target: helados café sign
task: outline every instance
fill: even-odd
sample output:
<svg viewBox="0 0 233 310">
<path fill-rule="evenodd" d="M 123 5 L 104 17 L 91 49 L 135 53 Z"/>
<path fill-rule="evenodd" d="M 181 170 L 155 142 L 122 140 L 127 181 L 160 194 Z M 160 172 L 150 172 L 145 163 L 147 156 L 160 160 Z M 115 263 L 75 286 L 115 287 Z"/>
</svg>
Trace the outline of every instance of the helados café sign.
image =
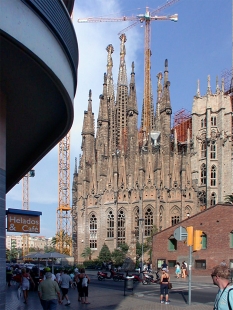
<svg viewBox="0 0 233 310">
<path fill-rule="evenodd" d="M 42 212 L 26 210 L 18 209 L 8 209 L 7 211 L 6 209 L 7 221 L 7 231 L 10 232 L 35 233 L 40 233 L 40 215 L 42 215 Z"/>
</svg>

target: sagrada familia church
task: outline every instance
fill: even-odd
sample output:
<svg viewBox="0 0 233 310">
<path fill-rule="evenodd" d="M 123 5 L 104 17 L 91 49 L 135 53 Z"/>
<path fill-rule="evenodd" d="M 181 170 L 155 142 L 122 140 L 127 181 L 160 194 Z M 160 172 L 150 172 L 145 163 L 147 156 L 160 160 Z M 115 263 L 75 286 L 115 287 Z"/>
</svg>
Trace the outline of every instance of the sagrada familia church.
<svg viewBox="0 0 233 310">
<path fill-rule="evenodd" d="M 73 237 L 75 261 L 82 261 L 81 253 L 89 246 L 93 251 L 93 258 L 97 257 L 104 243 L 113 251 L 122 243 L 127 243 L 131 249 L 135 248 L 136 241 L 141 242 L 151 235 L 152 231 L 156 228 L 161 231 L 217 203 L 224 202 L 224 197 L 233 192 L 233 144 L 232 140 L 233 132 L 233 107 L 232 98 L 224 87 L 224 79 L 219 83 L 216 79 L 216 89 L 212 92 L 210 84 L 210 77 L 207 78 L 206 94 L 201 94 L 198 81 L 196 94 L 193 99 L 192 111 L 188 116 L 184 109 L 175 114 L 174 125 L 171 120 L 172 110 L 172 98 L 170 98 L 170 89 L 168 60 L 165 60 L 164 73 L 157 73 L 157 95 L 151 95 L 150 114 L 151 131 L 146 135 L 143 129 L 146 122 L 143 111 L 138 111 L 134 64 L 132 63 L 130 80 L 128 84 L 125 59 L 126 50 L 125 46 L 126 38 L 124 34 L 120 38 L 120 61 L 116 94 L 115 92 L 112 72 L 113 64 L 111 55 L 114 51 L 112 44 L 107 46 L 107 72 L 103 77 L 103 86 L 102 93 L 99 97 L 99 110 L 96 127 L 94 114 L 92 110 L 92 93 L 90 89 L 87 105 L 87 109 L 84 113 L 82 132 L 82 153 L 75 167 L 72 193 Z M 138 119 L 141 114 L 141 125 L 138 129 Z"/>
</svg>

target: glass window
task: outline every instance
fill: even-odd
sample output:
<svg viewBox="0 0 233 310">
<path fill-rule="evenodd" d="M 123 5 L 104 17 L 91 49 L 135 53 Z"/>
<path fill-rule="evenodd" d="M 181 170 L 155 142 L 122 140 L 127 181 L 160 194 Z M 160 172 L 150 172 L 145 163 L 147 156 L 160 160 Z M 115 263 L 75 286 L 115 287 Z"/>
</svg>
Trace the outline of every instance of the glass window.
<svg viewBox="0 0 233 310">
<path fill-rule="evenodd" d="M 212 117 L 211 118 L 211 126 L 216 126 L 216 116 Z"/>
<path fill-rule="evenodd" d="M 207 235 L 203 233 L 202 238 L 202 249 L 207 249 Z"/>
<path fill-rule="evenodd" d="M 125 215 L 123 210 L 119 210 L 118 213 L 118 245 L 121 244 L 125 243 Z"/>
<path fill-rule="evenodd" d="M 233 230 L 230 234 L 230 248 L 233 248 Z"/>
<path fill-rule="evenodd" d="M 202 164 L 201 169 L 201 185 L 205 185 L 206 183 L 206 165 L 204 164 Z"/>
<path fill-rule="evenodd" d="M 212 192 L 214 193 L 211 193 L 211 206 L 214 206 L 216 203 L 216 193 Z"/>
<path fill-rule="evenodd" d="M 206 260 L 195 260 L 195 268 L 198 269 L 206 269 Z"/>
<path fill-rule="evenodd" d="M 171 224 L 172 226 L 175 225 L 180 222 L 180 209 L 176 206 L 174 206 L 171 211 Z"/>
<path fill-rule="evenodd" d="M 214 141 L 212 141 L 210 147 L 210 157 L 211 159 L 215 159 L 216 157 L 216 142 Z"/>
<path fill-rule="evenodd" d="M 211 186 L 216 186 L 216 168 L 217 167 L 213 166 L 211 168 Z"/>
<path fill-rule="evenodd" d="M 90 248 L 97 248 L 97 219 L 95 214 L 91 214 L 90 218 L 90 222 L 89 225 L 90 223 L 89 229 L 90 227 Z"/>
<path fill-rule="evenodd" d="M 201 144 L 201 158 L 206 158 L 206 143 L 204 140 Z"/>
<path fill-rule="evenodd" d="M 207 127 L 206 126 L 206 118 L 202 119 L 201 120 L 201 128 Z"/>
<path fill-rule="evenodd" d="M 168 267 L 175 267 L 176 263 L 176 260 L 168 260 Z"/>
<path fill-rule="evenodd" d="M 177 250 L 177 240 L 175 239 L 168 239 L 168 249 L 169 251 L 173 251 Z"/>
<path fill-rule="evenodd" d="M 145 213 L 145 236 L 150 236 L 151 234 L 151 232 L 153 228 L 153 212 L 151 208 L 147 208 L 146 212 Z"/>
<path fill-rule="evenodd" d="M 110 212 L 109 210 L 107 221 L 107 238 L 113 238 L 114 236 L 114 215 L 112 209 Z"/>
</svg>

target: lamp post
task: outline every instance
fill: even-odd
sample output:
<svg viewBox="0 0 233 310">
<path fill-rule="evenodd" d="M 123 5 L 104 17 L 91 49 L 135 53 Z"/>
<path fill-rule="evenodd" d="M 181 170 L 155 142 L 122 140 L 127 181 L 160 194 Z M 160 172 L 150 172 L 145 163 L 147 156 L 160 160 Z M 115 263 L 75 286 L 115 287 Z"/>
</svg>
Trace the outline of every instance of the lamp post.
<svg viewBox="0 0 233 310">
<path fill-rule="evenodd" d="M 144 255 L 143 250 L 143 237 L 144 239 L 143 232 L 143 225 L 144 219 L 142 218 L 140 219 L 139 220 L 139 221 L 141 225 L 142 239 L 142 247 L 141 262 L 141 268 L 142 270 L 140 271 L 143 271 L 143 253 Z"/>
</svg>

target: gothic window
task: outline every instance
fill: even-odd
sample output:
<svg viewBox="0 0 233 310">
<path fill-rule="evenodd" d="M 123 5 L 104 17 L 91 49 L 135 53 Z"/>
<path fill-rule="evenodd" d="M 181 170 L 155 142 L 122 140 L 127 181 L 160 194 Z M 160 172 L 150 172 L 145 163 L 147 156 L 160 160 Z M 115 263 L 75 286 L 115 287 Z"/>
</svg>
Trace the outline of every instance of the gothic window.
<svg viewBox="0 0 233 310">
<path fill-rule="evenodd" d="M 210 157 L 211 159 L 215 159 L 216 157 L 216 145 L 215 141 L 212 141 L 210 147 Z"/>
<path fill-rule="evenodd" d="M 125 243 L 125 215 L 123 210 L 119 210 L 118 213 L 118 245 L 121 244 Z"/>
<path fill-rule="evenodd" d="M 92 249 L 96 249 L 97 247 L 97 219 L 95 214 L 91 214 L 89 223 L 90 235 L 90 248 Z"/>
<path fill-rule="evenodd" d="M 207 127 L 206 126 L 206 118 L 202 119 L 201 120 L 201 128 Z"/>
<path fill-rule="evenodd" d="M 145 216 L 145 236 L 150 236 L 151 234 L 151 232 L 153 228 L 153 212 L 151 208 L 150 207 L 146 209 Z"/>
<path fill-rule="evenodd" d="M 211 194 L 211 203 L 210 201 L 211 206 L 214 206 L 216 203 L 216 193 L 214 192 L 212 193 Z"/>
<path fill-rule="evenodd" d="M 201 169 L 201 185 L 205 185 L 206 183 L 206 165 L 204 164 L 202 164 Z"/>
<path fill-rule="evenodd" d="M 190 217 L 192 212 L 192 209 L 188 204 L 185 208 L 185 213 L 187 217 Z"/>
<path fill-rule="evenodd" d="M 212 117 L 211 118 L 211 126 L 216 126 L 216 116 Z"/>
<path fill-rule="evenodd" d="M 216 167 L 213 165 L 211 168 L 211 186 L 216 186 Z"/>
<path fill-rule="evenodd" d="M 201 158 L 206 158 L 206 143 L 204 140 L 201 144 Z"/>
<path fill-rule="evenodd" d="M 113 238 L 114 236 L 114 215 L 112 210 L 110 211 L 109 211 L 107 219 L 107 238 Z"/>
<path fill-rule="evenodd" d="M 176 206 L 172 208 L 171 213 L 171 224 L 172 226 L 175 225 L 180 222 L 180 209 Z"/>
<path fill-rule="evenodd" d="M 135 233 L 135 237 L 138 242 L 139 238 L 139 209 L 138 207 L 135 211 L 134 216 L 134 225 Z"/>
</svg>

